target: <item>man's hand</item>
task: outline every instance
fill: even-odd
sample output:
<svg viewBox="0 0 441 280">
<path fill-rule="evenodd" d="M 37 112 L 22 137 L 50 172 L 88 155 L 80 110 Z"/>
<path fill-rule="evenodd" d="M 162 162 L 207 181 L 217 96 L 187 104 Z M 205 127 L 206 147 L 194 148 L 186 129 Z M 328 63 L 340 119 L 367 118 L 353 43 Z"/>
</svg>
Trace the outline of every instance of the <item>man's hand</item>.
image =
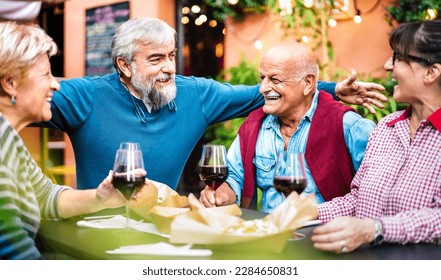
<svg viewBox="0 0 441 280">
<path fill-rule="evenodd" d="M 386 89 L 381 85 L 376 83 L 368 82 L 357 82 L 357 73 L 354 69 L 349 77 L 340 82 L 336 84 L 335 92 L 338 98 L 343 101 L 347 103 L 353 104 L 360 105 L 366 108 L 373 114 L 375 114 L 375 108 L 372 106 L 374 105 L 379 108 L 384 108 L 382 102 L 386 102 L 388 99 L 382 94 L 377 91 L 383 91 Z"/>
<path fill-rule="evenodd" d="M 236 200 L 236 195 L 235 193 L 230 187 L 227 183 L 223 183 L 222 185 L 218 187 L 215 192 L 211 187 L 206 186 L 204 190 L 201 191 L 200 196 L 200 202 L 204 204 L 207 207 L 213 207 L 227 205 L 234 204 Z"/>
<path fill-rule="evenodd" d="M 372 219 L 361 219 L 353 217 L 338 217 L 323 226 L 316 227 L 311 238 L 314 247 L 321 250 L 332 251 L 339 253 L 346 253 L 354 250 L 363 244 L 371 242 L 373 239 L 375 228 L 374 223 Z"/>
</svg>

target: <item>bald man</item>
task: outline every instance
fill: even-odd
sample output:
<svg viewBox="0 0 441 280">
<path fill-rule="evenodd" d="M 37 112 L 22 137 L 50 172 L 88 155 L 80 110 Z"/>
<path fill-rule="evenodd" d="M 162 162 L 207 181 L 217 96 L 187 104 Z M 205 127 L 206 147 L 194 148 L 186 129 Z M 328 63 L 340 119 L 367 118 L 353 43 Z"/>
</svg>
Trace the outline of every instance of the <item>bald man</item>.
<svg viewBox="0 0 441 280">
<path fill-rule="evenodd" d="M 229 176 L 225 183 L 215 191 L 207 186 L 201 193 L 200 201 L 208 207 L 237 203 L 246 208 L 250 207 L 256 199 L 256 187 L 262 191 L 261 212 L 272 212 L 285 198 L 273 188 L 274 170 L 278 153 L 282 151 L 304 153 L 306 162 L 307 184 L 303 194 L 314 193 L 318 204 L 343 195 L 350 191 L 350 183 L 363 158 L 369 135 L 375 126 L 373 122 L 358 115 L 352 108 L 332 99 L 331 95 L 317 90 L 319 70 L 316 56 L 309 47 L 300 43 L 286 43 L 271 47 L 263 57 L 260 64 L 260 74 L 261 78 L 260 91 L 265 100 L 264 106 L 252 112 L 240 128 L 238 135 L 228 151 Z"/>
</svg>

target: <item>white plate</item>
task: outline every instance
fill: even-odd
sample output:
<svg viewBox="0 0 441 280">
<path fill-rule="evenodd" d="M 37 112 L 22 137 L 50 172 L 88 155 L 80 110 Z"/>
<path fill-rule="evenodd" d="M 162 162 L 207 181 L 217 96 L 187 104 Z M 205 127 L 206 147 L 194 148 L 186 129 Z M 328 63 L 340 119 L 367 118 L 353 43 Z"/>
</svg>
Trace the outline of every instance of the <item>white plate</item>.
<svg viewBox="0 0 441 280">
<path fill-rule="evenodd" d="M 304 224 L 302 227 L 306 227 L 318 225 L 322 224 L 322 221 L 320 220 L 312 220 L 308 221 L 305 223 Z"/>
</svg>

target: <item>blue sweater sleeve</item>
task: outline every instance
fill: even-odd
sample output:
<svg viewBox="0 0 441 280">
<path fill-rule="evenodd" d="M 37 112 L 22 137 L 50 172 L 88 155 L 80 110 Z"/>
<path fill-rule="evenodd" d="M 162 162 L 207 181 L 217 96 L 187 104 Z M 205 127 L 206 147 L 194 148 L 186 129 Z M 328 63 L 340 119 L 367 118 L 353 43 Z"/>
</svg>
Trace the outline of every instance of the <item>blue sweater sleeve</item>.
<svg viewBox="0 0 441 280">
<path fill-rule="evenodd" d="M 66 132 L 68 131 L 75 130 L 84 123 L 84 122 L 88 117 L 93 107 L 93 101 L 91 93 L 95 92 L 95 84 L 90 77 L 86 77 L 82 78 L 76 78 L 60 82 L 60 90 L 54 93 L 51 103 L 52 118 L 48 124 L 49 126 Z"/>
<path fill-rule="evenodd" d="M 197 93 L 202 111 L 209 124 L 220 122 L 247 115 L 252 111 L 258 108 L 264 104 L 264 100 L 262 95 L 259 91 L 259 85 L 252 86 L 240 85 L 233 85 L 226 83 L 221 83 L 211 79 L 187 77 L 182 79 L 187 81 L 186 91 L 190 88 L 187 84 L 192 83 Z M 183 90 L 184 86 L 180 88 Z"/>
<path fill-rule="evenodd" d="M 318 90 L 323 90 L 331 94 L 335 100 L 339 100 L 335 93 L 335 88 L 337 83 L 335 82 L 327 82 L 319 81 L 317 86 Z"/>
</svg>

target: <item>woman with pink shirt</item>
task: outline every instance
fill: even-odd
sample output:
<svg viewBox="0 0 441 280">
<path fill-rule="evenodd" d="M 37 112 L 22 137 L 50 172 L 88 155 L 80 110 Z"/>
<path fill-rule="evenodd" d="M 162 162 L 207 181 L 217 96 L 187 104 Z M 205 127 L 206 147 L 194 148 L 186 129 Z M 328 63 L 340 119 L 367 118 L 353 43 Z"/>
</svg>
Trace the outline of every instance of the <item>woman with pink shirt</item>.
<svg viewBox="0 0 441 280">
<path fill-rule="evenodd" d="M 441 244 L 441 238 L 441 24 L 441 20 L 432 20 L 402 24 L 392 32 L 389 40 L 393 53 L 384 66 L 398 83 L 394 88 L 394 100 L 410 104 L 406 110 L 393 113 L 383 118 L 370 136 L 364 159 L 351 184 L 351 192 L 319 206 L 319 218 L 326 224 L 315 229 L 312 238 L 314 245 L 318 249 L 343 253 L 352 251 L 364 244 L 380 245 L 382 242 L 406 244 L 424 242 Z"/>
</svg>

